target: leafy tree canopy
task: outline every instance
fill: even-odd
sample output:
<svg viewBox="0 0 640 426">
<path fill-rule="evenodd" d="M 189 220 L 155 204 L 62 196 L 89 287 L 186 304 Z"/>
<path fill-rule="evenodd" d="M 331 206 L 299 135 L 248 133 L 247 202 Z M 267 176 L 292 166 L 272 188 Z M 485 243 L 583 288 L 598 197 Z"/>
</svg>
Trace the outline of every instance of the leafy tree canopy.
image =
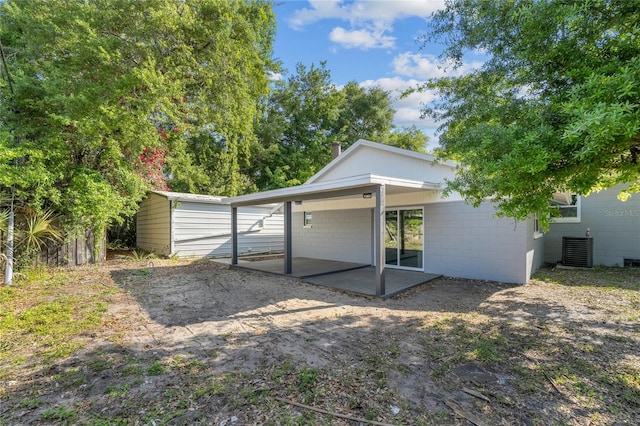
<svg viewBox="0 0 640 426">
<path fill-rule="evenodd" d="M 21 201 L 41 210 L 52 208 L 64 215 L 72 227 L 88 222 L 99 228 L 134 212 L 138 202 L 148 188 L 198 189 L 223 195 L 234 195 L 244 190 L 249 182 L 241 176 L 240 169 L 254 139 L 252 121 L 256 113 L 256 101 L 268 92 L 267 72 L 271 67 L 271 49 L 275 28 L 271 2 L 258 0 L 142 0 L 133 2 L 128 0 L 49 1 L 43 0 L 6 0 L 0 3 L 0 39 L 4 46 L 15 95 L 9 89 L 6 76 L 0 82 L 0 185 L 5 188 L 14 186 Z M 201 142 L 207 142 L 207 150 L 196 151 L 192 148 Z M 212 169 L 225 178 L 213 180 Z"/>
<path fill-rule="evenodd" d="M 333 142 L 339 142 L 344 150 L 361 138 L 419 151 L 425 151 L 427 137 L 416 128 L 395 129 L 392 123 L 394 113 L 389 93 L 378 87 L 364 88 L 353 81 L 340 88 L 332 82 L 330 73 L 324 62 L 317 66 L 306 67 L 300 64 L 296 67 L 296 72 L 287 79 L 276 81 L 271 94 L 263 99 L 261 112 L 256 121 L 256 130 L 260 143 L 253 145 L 252 161 L 247 172 L 258 189 L 270 189 L 301 184 L 331 161 Z"/>
<path fill-rule="evenodd" d="M 442 99 L 425 112 L 442 122 L 440 142 L 443 155 L 461 161 L 464 165 L 459 175 L 449 186 L 477 205 L 487 197 L 498 203 L 502 215 L 523 219 L 533 212 L 547 212 L 552 193 L 562 191 L 586 194 L 621 183 L 630 183 L 628 192 L 640 192 L 640 115 L 638 97 L 640 90 L 640 9 L 635 1 L 617 0 L 515 1 L 449 0 L 443 10 L 435 14 L 432 33 L 424 42 L 443 40 L 447 46 L 442 57 L 460 66 L 465 52 L 479 49 L 490 57 L 480 68 L 468 75 L 433 79 L 425 83 L 422 89 L 437 89 Z"/>
</svg>

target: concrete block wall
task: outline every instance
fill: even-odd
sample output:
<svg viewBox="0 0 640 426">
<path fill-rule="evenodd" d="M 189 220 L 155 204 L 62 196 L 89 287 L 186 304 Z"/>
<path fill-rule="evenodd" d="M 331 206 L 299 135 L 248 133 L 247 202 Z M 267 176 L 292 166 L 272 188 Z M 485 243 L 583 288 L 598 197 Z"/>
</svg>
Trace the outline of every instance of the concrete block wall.
<svg viewBox="0 0 640 426">
<path fill-rule="evenodd" d="M 371 209 L 351 209 L 347 210 L 317 211 L 313 213 L 312 226 L 306 228 L 302 225 L 304 212 L 294 212 L 292 220 L 292 232 L 293 254 L 298 257 L 307 257 L 370 264 L 371 260 L 372 240 Z"/>
<path fill-rule="evenodd" d="M 516 222 L 512 219 L 494 217 L 494 207 L 487 203 L 475 208 L 462 202 L 425 204 L 425 271 L 455 277 L 491 280 L 514 283 L 524 283 L 529 279 L 528 272 L 535 269 L 535 262 L 540 262 L 540 256 L 527 255 L 527 250 L 535 247 L 534 243 L 529 242 L 528 238 L 533 239 L 532 226 L 525 222 Z M 532 266 L 527 267 L 527 257 Z"/>
<path fill-rule="evenodd" d="M 623 266 L 625 259 L 640 259 L 640 194 L 635 194 L 624 203 L 616 197 L 623 186 L 619 186 L 581 198 L 581 218 L 579 223 L 552 223 L 549 230 L 544 237 L 545 262 L 556 263 L 562 260 L 562 236 L 584 237 L 588 227 L 593 241 L 593 265 Z"/>
</svg>

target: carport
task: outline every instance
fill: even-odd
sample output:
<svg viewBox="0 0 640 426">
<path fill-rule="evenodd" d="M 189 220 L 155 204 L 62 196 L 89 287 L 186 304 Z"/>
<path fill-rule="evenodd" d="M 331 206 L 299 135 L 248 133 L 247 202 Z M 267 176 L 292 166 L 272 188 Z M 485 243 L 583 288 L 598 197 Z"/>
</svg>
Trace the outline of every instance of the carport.
<svg viewBox="0 0 640 426">
<path fill-rule="evenodd" d="M 369 208 L 372 213 L 372 225 L 371 233 L 372 241 L 371 256 L 372 262 L 368 265 L 374 274 L 360 274 L 360 281 L 365 280 L 369 290 L 364 293 L 382 297 L 388 296 L 385 251 L 385 214 L 388 197 L 393 196 L 397 199 L 409 199 L 414 204 L 424 203 L 429 194 L 439 190 L 439 185 L 435 183 L 368 174 L 363 174 L 333 180 L 307 183 L 302 185 L 234 197 L 229 199 L 231 207 L 232 247 L 231 265 L 238 265 L 238 233 L 237 216 L 239 207 L 276 203 L 282 203 L 284 212 L 284 255 L 281 272 L 285 275 L 294 276 L 294 259 L 296 255 L 293 250 L 292 237 L 292 207 L 311 200 L 318 200 L 338 206 L 345 204 L 356 204 L 362 208 Z M 422 274 L 425 282 L 432 278 L 429 274 Z M 359 280 L 352 272 L 351 280 Z M 327 271 L 318 277 L 336 271 Z M 331 278 L 340 279 L 339 274 Z M 301 277 L 310 281 L 309 277 Z M 317 259 L 318 263 L 324 259 Z"/>
</svg>

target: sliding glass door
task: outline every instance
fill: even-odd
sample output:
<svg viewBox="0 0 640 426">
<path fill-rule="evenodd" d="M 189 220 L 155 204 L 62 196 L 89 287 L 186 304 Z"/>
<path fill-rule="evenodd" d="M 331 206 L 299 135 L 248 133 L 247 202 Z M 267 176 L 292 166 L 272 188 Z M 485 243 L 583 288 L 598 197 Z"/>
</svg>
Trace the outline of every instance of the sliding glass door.
<svg viewBox="0 0 640 426">
<path fill-rule="evenodd" d="M 423 209 L 393 209 L 385 211 L 385 236 L 386 262 L 387 266 L 409 269 L 423 270 Z"/>
</svg>

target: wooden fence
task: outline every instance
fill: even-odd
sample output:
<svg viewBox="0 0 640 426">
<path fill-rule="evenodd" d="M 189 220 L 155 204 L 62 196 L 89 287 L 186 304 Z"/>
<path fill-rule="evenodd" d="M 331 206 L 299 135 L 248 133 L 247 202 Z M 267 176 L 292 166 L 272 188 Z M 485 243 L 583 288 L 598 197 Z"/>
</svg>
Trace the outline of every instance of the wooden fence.
<svg viewBox="0 0 640 426">
<path fill-rule="evenodd" d="M 87 230 L 83 236 L 60 243 L 50 243 L 44 247 L 35 260 L 36 266 L 77 266 L 86 264 L 103 262 L 106 258 L 106 234 L 103 234 L 99 240 L 97 240 L 92 230 Z M 6 241 L 6 233 L 0 232 L 0 242 L 0 253 L 4 252 L 4 248 Z M 97 241 L 100 244 L 96 245 Z"/>
<path fill-rule="evenodd" d="M 103 262 L 106 258 L 106 235 L 104 234 L 97 240 L 92 230 L 86 230 L 84 237 L 79 237 L 64 243 L 50 244 L 42 250 L 36 261 L 38 265 L 55 266 L 75 266 L 87 264 Z"/>
</svg>

